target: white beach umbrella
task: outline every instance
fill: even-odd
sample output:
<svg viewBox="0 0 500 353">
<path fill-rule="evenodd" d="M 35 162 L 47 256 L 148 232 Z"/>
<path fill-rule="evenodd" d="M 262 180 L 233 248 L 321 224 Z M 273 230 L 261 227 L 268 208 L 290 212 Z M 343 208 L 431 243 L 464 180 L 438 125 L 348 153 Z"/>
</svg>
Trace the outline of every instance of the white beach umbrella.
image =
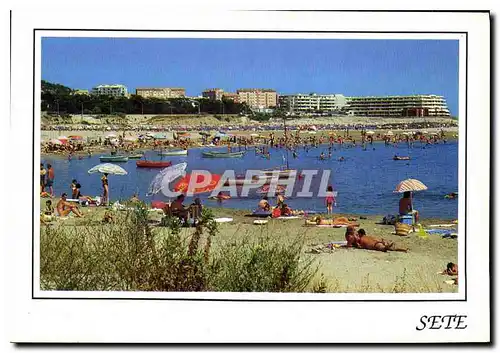
<svg viewBox="0 0 500 353">
<path fill-rule="evenodd" d="M 389 131 L 385 134 L 388 136 L 392 136 L 395 134 L 391 131 Z"/>
<path fill-rule="evenodd" d="M 372 135 L 376 133 L 373 131 L 367 131 L 366 134 L 368 135 Z"/>
<path fill-rule="evenodd" d="M 95 166 L 88 171 L 89 174 L 98 173 L 103 173 L 115 175 L 126 175 L 128 174 L 126 170 L 119 166 L 115 164 L 109 163 L 104 163 Z"/>
<path fill-rule="evenodd" d="M 113 138 L 118 136 L 114 133 L 110 133 L 105 136 L 107 138 Z"/>
<path fill-rule="evenodd" d="M 149 188 L 147 196 L 156 194 L 164 188 L 169 186 L 168 184 L 182 175 L 187 167 L 187 163 L 183 162 L 185 163 L 180 163 L 166 168 L 159 172 L 152 181 Z"/>
<path fill-rule="evenodd" d="M 128 174 L 126 170 L 117 165 L 110 163 L 104 163 L 95 166 L 88 171 L 89 174 L 100 173 L 104 174 L 121 175 L 126 175 Z M 110 199 L 110 194 L 108 190 L 108 203 Z"/>
<path fill-rule="evenodd" d="M 67 137 L 63 135 L 61 136 L 60 136 L 56 139 L 61 140 L 68 140 L 68 137 Z"/>
</svg>

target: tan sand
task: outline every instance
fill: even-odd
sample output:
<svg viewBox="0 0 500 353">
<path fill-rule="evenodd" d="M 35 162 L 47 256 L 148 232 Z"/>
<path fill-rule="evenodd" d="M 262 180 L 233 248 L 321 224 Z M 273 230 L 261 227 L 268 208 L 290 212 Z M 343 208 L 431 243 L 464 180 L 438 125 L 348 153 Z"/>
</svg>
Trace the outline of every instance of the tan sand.
<svg viewBox="0 0 500 353">
<path fill-rule="evenodd" d="M 314 258 L 319 266 L 318 281 L 322 274 L 327 283 L 327 292 L 457 292 L 457 286 L 444 283 L 452 277 L 436 274 L 445 268 L 448 262 L 457 262 L 458 258 L 457 250 L 458 244 L 456 239 L 444 239 L 437 235 L 429 235 L 427 239 L 421 239 L 414 233 L 406 237 L 393 235 L 394 227 L 376 224 L 382 217 L 378 216 L 369 216 L 364 220 L 355 215 L 345 215 L 351 217 L 358 217 L 358 221 L 368 234 L 378 236 L 409 248 L 410 252 L 382 252 L 341 248 L 317 254 L 308 252 L 315 246 L 333 241 L 344 241 L 345 228 L 327 228 L 305 227 L 303 219 L 285 220 L 272 219 L 265 225 L 253 225 L 254 218 L 244 216 L 246 211 L 227 209 L 212 209 L 217 217 L 233 217 L 233 222 L 220 224 L 220 232 L 212 241 L 213 249 L 230 248 L 231 243 L 244 238 L 256 239 L 260 236 L 269 235 L 280 242 L 291 243 L 297 236 L 304 240 L 303 259 Z M 102 220 L 105 208 L 81 208 L 85 215 L 84 219 L 70 218 L 59 223 L 69 227 L 76 226 L 90 226 Z M 441 223 L 451 223 L 447 220 L 428 219 L 422 221 L 423 225 Z M 167 235 L 167 229 L 155 226 L 155 233 L 160 237 Z M 187 237 L 193 232 L 192 228 L 182 229 L 183 234 Z M 42 208 L 46 199 L 41 199 Z M 114 212 L 120 214 L 120 210 Z"/>
</svg>

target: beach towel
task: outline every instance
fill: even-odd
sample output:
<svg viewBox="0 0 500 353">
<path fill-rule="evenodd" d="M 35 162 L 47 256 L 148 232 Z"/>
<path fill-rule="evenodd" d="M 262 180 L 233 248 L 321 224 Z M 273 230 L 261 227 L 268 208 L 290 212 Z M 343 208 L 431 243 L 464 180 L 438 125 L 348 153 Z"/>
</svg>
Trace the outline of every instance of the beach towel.
<svg viewBox="0 0 500 353">
<path fill-rule="evenodd" d="M 222 217 L 220 218 L 216 218 L 213 220 L 217 223 L 223 223 L 232 222 L 233 220 L 233 218 L 227 217 Z"/>
<path fill-rule="evenodd" d="M 293 219 L 298 219 L 302 217 L 299 216 L 278 216 L 280 217 L 276 217 L 276 219 L 286 220 Z"/>
<path fill-rule="evenodd" d="M 450 235 L 452 234 L 452 230 L 446 229 L 425 229 L 425 232 L 429 234 L 436 234 L 444 236 L 445 235 Z"/>
<path fill-rule="evenodd" d="M 268 223 L 268 220 L 255 220 L 254 219 L 253 224 L 259 225 L 263 225 Z"/>
<path fill-rule="evenodd" d="M 429 227 L 454 227 L 457 225 L 455 224 L 437 224 L 433 225 L 429 225 Z"/>
<path fill-rule="evenodd" d="M 256 217 L 269 217 L 273 214 L 271 213 L 273 212 L 269 211 L 255 210 L 251 215 L 251 216 Z"/>
<path fill-rule="evenodd" d="M 151 208 L 157 208 L 161 209 L 165 208 L 167 204 L 166 203 L 161 201 L 156 200 L 151 202 Z"/>
<path fill-rule="evenodd" d="M 324 228 L 346 228 L 349 226 L 347 225 L 331 224 L 323 224 L 317 225 L 316 223 L 315 227 Z"/>
</svg>

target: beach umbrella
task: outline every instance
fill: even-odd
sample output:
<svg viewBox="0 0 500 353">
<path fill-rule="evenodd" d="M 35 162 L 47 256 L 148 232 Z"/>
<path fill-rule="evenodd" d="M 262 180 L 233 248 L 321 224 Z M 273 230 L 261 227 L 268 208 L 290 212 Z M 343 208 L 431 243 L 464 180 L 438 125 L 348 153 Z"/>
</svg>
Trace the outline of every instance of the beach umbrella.
<svg viewBox="0 0 500 353">
<path fill-rule="evenodd" d="M 105 138 L 109 139 L 110 138 L 114 138 L 118 136 L 114 133 L 110 133 L 106 135 Z"/>
<path fill-rule="evenodd" d="M 209 182 L 206 186 L 202 187 L 190 187 L 191 179 L 196 177 L 196 183 L 201 184 L 205 180 L 206 176 L 203 174 L 196 174 L 194 177 L 193 174 L 188 174 L 183 177 L 174 187 L 174 191 L 178 192 L 187 193 L 197 194 L 201 193 L 210 192 L 214 190 L 217 186 L 221 178 L 221 175 L 209 173 Z"/>
<path fill-rule="evenodd" d="M 408 179 L 401 181 L 396 187 L 394 191 L 396 193 L 400 193 L 417 191 L 421 191 L 426 190 L 428 189 L 426 185 L 425 185 L 420 181 L 416 179 Z"/>
<path fill-rule="evenodd" d="M 68 140 L 68 137 L 67 137 L 63 135 L 61 136 L 60 136 L 56 139 L 61 140 Z"/>
<path fill-rule="evenodd" d="M 372 135 L 376 133 L 373 131 L 367 131 L 366 134 L 368 135 Z"/>
<path fill-rule="evenodd" d="M 215 135 L 215 137 L 219 137 L 220 138 L 225 137 L 228 135 L 222 132 L 217 132 Z"/>
<path fill-rule="evenodd" d="M 180 163 L 166 168 L 159 172 L 152 181 L 149 188 L 147 195 L 148 196 L 156 194 L 174 180 L 183 174 L 188 164 L 184 162 L 185 163 Z"/>
<path fill-rule="evenodd" d="M 89 174 L 98 173 L 103 173 L 115 175 L 124 175 L 128 174 L 126 170 L 119 166 L 111 163 L 104 163 L 95 166 L 88 171 Z"/>
<path fill-rule="evenodd" d="M 56 139 L 51 139 L 49 142 L 56 145 L 61 145 L 63 144 L 60 140 Z"/>
<path fill-rule="evenodd" d="M 83 140 L 83 136 L 77 135 L 72 135 L 68 137 L 70 138 L 68 139 L 75 140 Z"/>
<path fill-rule="evenodd" d="M 389 131 L 385 134 L 388 136 L 392 136 L 395 134 L 391 131 Z"/>
<path fill-rule="evenodd" d="M 250 135 L 250 136 L 255 137 L 259 137 L 259 134 L 253 133 L 251 134 Z"/>
<path fill-rule="evenodd" d="M 428 131 L 424 131 L 421 133 L 425 134 L 428 134 Z"/>
<path fill-rule="evenodd" d="M 95 166 L 88 171 L 89 174 L 98 173 L 106 174 L 119 175 L 124 175 L 128 174 L 126 170 L 125 170 L 119 166 L 111 163 L 104 163 Z M 111 201 L 109 190 L 108 188 L 108 203 L 110 199 Z"/>
</svg>

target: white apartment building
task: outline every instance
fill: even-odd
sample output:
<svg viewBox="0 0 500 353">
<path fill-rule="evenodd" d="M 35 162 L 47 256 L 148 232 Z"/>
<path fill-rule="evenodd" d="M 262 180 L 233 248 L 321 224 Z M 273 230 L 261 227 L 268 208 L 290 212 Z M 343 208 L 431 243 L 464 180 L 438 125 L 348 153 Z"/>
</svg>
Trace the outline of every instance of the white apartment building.
<svg viewBox="0 0 500 353">
<path fill-rule="evenodd" d="M 116 97 L 123 96 L 128 96 L 127 87 L 123 85 L 116 84 L 114 85 L 99 85 L 93 88 L 92 90 L 92 94 L 101 95 L 107 95 Z"/>
<path fill-rule="evenodd" d="M 448 117 L 450 114 L 445 98 L 437 95 L 410 95 L 406 96 L 376 96 L 354 97 L 346 97 L 348 105 L 348 114 L 356 116 L 389 117 L 414 117 L 433 116 Z"/>
<path fill-rule="evenodd" d="M 319 94 L 311 93 L 309 94 L 304 94 L 282 95 L 279 96 L 279 101 L 280 107 L 291 113 L 301 113 L 324 112 L 333 112 L 342 110 L 347 104 L 346 97 L 341 94 Z"/>
</svg>

